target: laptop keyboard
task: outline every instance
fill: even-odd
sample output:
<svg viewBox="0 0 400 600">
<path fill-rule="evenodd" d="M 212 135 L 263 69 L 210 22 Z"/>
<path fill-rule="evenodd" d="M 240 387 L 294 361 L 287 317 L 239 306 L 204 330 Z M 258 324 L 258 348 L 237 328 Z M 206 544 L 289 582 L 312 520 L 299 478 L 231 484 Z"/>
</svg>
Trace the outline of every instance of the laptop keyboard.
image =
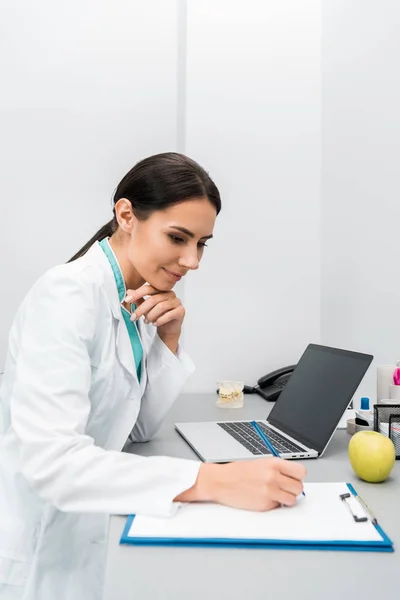
<svg viewBox="0 0 400 600">
<path fill-rule="evenodd" d="M 270 455 L 271 453 L 249 423 L 245 422 L 222 422 L 217 424 L 255 455 Z M 291 442 L 263 422 L 257 422 L 260 427 L 265 433 L 278 453 L 297 452 L 304 452 L 304 449 Z"/>
</svg>

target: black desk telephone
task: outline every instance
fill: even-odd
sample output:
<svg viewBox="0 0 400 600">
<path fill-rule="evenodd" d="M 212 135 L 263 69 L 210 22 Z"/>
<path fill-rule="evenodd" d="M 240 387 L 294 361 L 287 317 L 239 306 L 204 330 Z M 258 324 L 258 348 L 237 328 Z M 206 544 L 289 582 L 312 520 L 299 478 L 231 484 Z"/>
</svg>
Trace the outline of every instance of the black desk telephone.
<svg viewBox="0 0 400 600">
<path fill-rule="evenodd" d="M 276 401 L 286 384 L 295 368 L 296 365 L 292 365 L 278 369 L 262 377 L 258 380 L 257 385 L 253 387 L 249 386 L 244 386 L 243 393 L 256 393 L 269 401 Z"/>
</svg>

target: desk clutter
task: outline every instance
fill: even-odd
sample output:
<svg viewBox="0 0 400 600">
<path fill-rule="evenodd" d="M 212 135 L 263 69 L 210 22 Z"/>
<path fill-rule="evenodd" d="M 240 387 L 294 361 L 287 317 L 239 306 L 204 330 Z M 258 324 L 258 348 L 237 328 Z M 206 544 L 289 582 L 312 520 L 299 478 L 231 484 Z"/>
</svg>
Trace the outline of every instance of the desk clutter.
<svg viewBox="0 0 400 600">
<path fill-rule="evenodd" d="M 355 413 L 355 418 L 347 419 L 347 432 L 353 436 L 348 447 L 349 459 L 354 471 L 362 480 L 372 483 L 383 482 L 388 478 L 393 468 L 396 459 L 400 459 L 400 360 L 394 365 L 377 366 L 377 402 L 371 409 L 368 397 L 361 398 L 360 407 Z"/>
<path fill-rule="evenodd" d="M 376 517 L 350 484 L 340 482 L 330 483 L 306 483 L 304 487 L 306 495 L 299 497 L 295 507 L 282 507 L 266 512 L 259 512 L 236 509 L 212 503 L 194 503 L 184 504 L 173 517 L 165 518 L 129 515 L 119 544 L 147 545 L 188 546 L 262 547 L 280 549 L 327 550 L 393 552 L 393 543 L 380 526 Z"/>
<path fill-rule="evenodd" d="M 400 458 L 400 360 L 398 360 L 395 365 L 385 365 L 377 367 L 377 403 L 374 407 L 374 430 L 379 432 L 387 436 L 393 441 L 396 452 L 396 459 Z"/>
<path fill-rule="evenodd" d="M 373 430 L 379 432 L 388 437 L 392 440 L 396 447 L 396 458 L 400 458 L 400 421 L 399 417 L 400 413 L 400 360 L 394 365 L 382 365 L 377 367 L 377 403 L 371 408 L 369 398 L 363 396 L 360 401 L 360 408 L 355 411 L 355 417 L 347 419 L 347 431 L 351 436 L 361 431 Z"/>
<path fill-rule="evenodd" d="M 365 431 L 373 429 L 373 412 L 370 408 L 370 401 L 368 397 L 362 397 L 360 403 L 360 408 L 355 411 L 355 417 L 347 420 L 347 432 L 352 435 L 360 431 Z"/>
</svg>

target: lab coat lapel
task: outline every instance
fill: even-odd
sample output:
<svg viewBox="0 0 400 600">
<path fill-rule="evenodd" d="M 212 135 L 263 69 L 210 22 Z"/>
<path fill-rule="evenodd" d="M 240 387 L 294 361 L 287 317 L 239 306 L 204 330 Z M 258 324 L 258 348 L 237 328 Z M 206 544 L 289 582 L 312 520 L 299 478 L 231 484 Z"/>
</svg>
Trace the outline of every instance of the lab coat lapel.
<svg viewBox="0 0 400 600">
<path fill-rule="evenodd" d="M 121 312 L 121 306 L 113 272 L 110 264 L 101 247 L 96 243 L 90 249 L 87 254 L 91 261 L 98 263 L 99 267 L 104 271 L 105 277 L 104 281 L 106 294 L 109 300 L 112 313 L 117 322 L 116 325 L 117 329 L 116 338 L 116 350 L 118 358 L 124 368 L 134 379 L 139 387 L 139 385 L 133 353 L 128 331 Z M 146 345 L 142 341 L 143 355 L 141 369 L 140 391 L 142 396 L 146 386 L 147 377 L 146 366 Z M 138 325 L 141 338 L 144 334 L 142 322 Z"/>
<path fill-rule="evenodd" d="M 132 384 L 132 391 L 131 395 L 126 401 L 122 403 L 116 416 L 113 429 L 108 440 L 109 446 L 121 451 L 137 419 L 140 409 L 142 399 L 146 385 L 147 375 L 145 365 L 145 352 L 143 349 L 143 356 L 141 366 L 141 379 L 139 384 L 129 335 L 123 317 L 118 321 L 117 330 L 117 355 L 120 362 L 129 373 Z"/>
<path fill-rule="evenodd" d="M 143 395 L 146 385 L 147 378 L 146 361 L 146 347 L 142 339 L 142 327 L 138 326 L 139 336 L 142 344 L 143 354 L 141 363 L 140 384 L 138 380 L 135 361 L 133 355 L 131 343 L 126 325 L 122 317 L 118 322 L 117 337 L 117 354 L 120 361 L 123 366 L 135 380 L 140 389 L 140 395 Z"/>
<path fill-rule="evenodd" d="M 96 262 L 104 272 L 104 286 L 110 305 L 113 317 L 117 321 L 116 326 L 116 352 L 119 360 L 128 373 L 138 382 L 131 344 L 126 326 L 121 311 L 121 305 L 113 272 L 109 262 L 101 247 L 96 243 L 90 249 L 87 254 L 89 260 Z"/>
<path fill-rule="evenodd" d="M 147 371 L 146 364 L 147 346 L 144 342 L 145 326 L 140 320 L 137 324 L 140 338 L 142 346 L 143 353 L 141 365 L 140 382 L 140 392 L 142 397 L 146 388 L 147 380 Z"/>
<path fill-rule="evenodd" d="M 138 384 L 134 357 L 133 355 L 131 343 L 125 322 L 122 317 L 118 322 L 117 329 L 116 349 L 119 361 L 132 377 L 136 379 Z"/>
</svg>

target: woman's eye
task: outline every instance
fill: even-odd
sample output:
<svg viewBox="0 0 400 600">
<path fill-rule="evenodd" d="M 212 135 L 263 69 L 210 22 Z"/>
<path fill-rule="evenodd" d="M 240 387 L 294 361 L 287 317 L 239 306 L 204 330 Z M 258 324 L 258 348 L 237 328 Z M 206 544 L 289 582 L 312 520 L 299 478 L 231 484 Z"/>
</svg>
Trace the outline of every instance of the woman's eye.
<svg viewBox="0 0 400 600">
<path fill-rule="evenodd" d="M 173 235 L 169 234 L 169 237 L 174 244 L 182 244 L 186 242 L 186 240 L 178 236 Z M 207 244 L 203 242 L 198 242 L 198 247 L 202 248 L 207 247 Z"/>
<path fill-rule="evenodd" d="M 184 240 L 182 238 L 172 235 L 169 236 L 173 242 L 174 243 L 178 244 L 180 243 L 184 243 Z"/>
</svg>

